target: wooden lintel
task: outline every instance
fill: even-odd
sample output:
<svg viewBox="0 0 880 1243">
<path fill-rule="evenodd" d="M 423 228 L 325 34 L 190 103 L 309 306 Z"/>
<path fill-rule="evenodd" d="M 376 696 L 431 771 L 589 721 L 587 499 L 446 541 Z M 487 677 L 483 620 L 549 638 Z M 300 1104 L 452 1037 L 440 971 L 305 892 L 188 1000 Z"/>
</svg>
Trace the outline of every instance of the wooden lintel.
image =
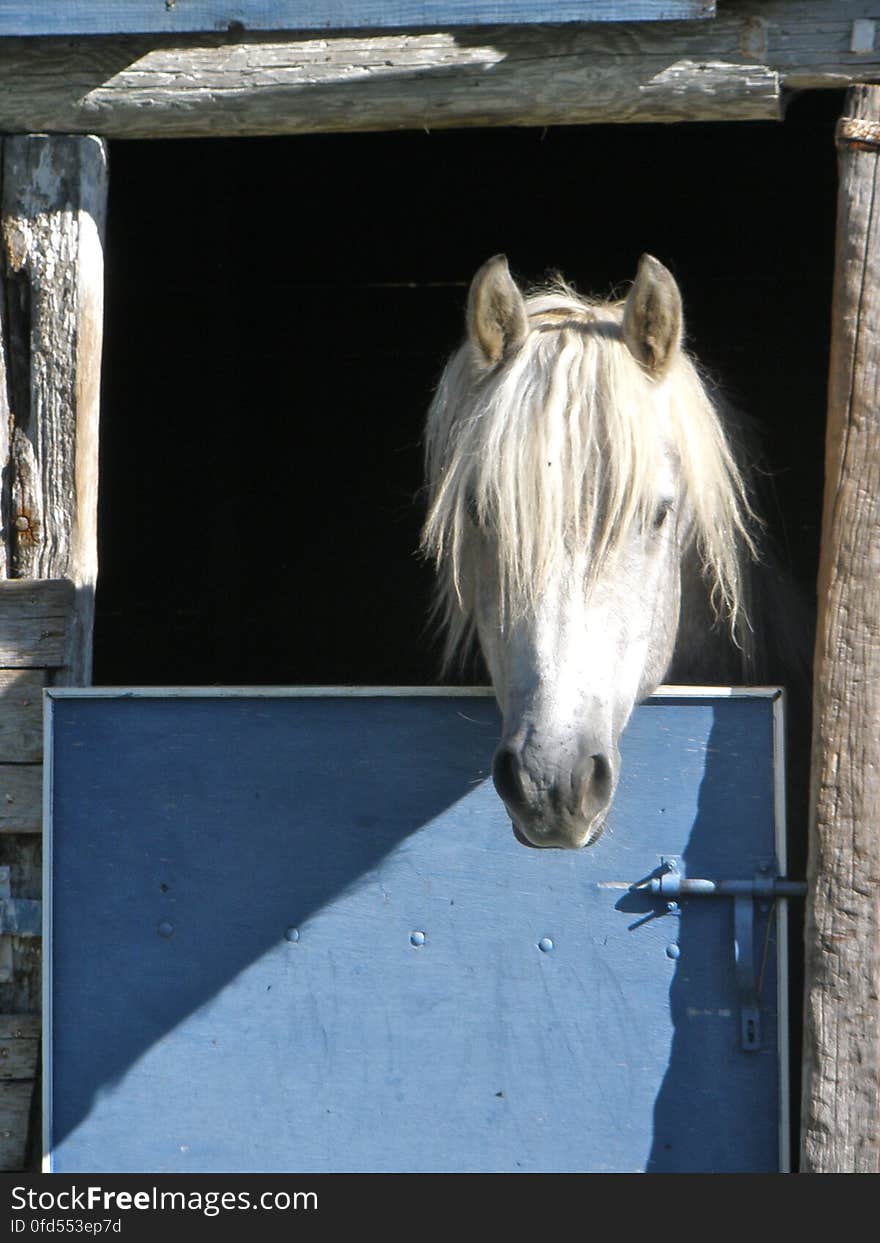
<svg viewBox="0 0 880 1243">
<path fill-rule="evenodd" d="M 779 118 L 786 89 L 836 88 L 880 78 L 880 54 L 873 36 L 876 7 L 862 0 L 730 0 L 711 21 L 481 27 L 288 35 L 230 32 L 216 34 L 0 39 L 0 131 L 91 132 L 114 138 L 254 135 L 440 127 Z"/>
</svg>

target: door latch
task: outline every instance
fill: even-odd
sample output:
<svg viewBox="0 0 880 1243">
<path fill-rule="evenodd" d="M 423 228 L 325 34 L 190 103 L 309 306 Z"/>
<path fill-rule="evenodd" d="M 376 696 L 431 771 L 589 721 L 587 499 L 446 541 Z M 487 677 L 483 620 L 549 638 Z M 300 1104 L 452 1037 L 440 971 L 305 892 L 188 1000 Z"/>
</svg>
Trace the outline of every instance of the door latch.
<svg viewBox="0 0 880 1243">
<path fill-rule="evenodd" d="M 679 899 L 691 897 L 709 898 L 733 897 L 733 948 L 740 1014 L 741 1047 L 746 1051 L 757 1051 L 761 1046 L 760 1012 L 755 964 L 755 901 L 771 902 L 779 898 L 804 897 L 807 887 L 805 882 L 773 875 L 768 864 L 750 879 L 725 879 L 685 878 L 676 859 L 663 858 L 659 870 L 651 876 L 629 887 L 632 892 L 645 892 L 677 905 Z"/>
</svg>

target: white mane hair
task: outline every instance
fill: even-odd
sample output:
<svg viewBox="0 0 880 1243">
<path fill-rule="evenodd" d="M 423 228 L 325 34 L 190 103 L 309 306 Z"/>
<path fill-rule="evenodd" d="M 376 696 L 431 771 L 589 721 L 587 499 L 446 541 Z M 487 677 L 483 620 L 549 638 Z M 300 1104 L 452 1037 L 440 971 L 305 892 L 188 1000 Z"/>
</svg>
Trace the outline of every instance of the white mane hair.
<svg viewBox="0 0 880 1243">
<path fill-rule="evenodd" d="M 436 612 L 445 629 L 447 665 L 472 636 L 474 523 L 481 525 L 497 540 L 502 616 L 508 621 L 526 613 L 563 566 L 571 540 L 591 549 L 592 577 L 612 561 L 634 524 L 650 524 L 658 501 L 656 485 L 664 453 L 673 445 L 679 476 L 678 521 L 688 523 L 687 546 L 697 549 L 715 616 L 728 619 L 734 639 L 743 616 L 744 592 L 741 557 L 756 554 L 748 528 L 755 518 L 718 414 L 690 358 L 680 349 L 659 380 L 635 360 L 622 337 L 623 303 L 586 300 L 561 283 L 527 297 L 528 330 L 513 356 L 488 369 L 478 365 L 469 341 L 450 358 L 431 404 L 426 429 L 427 514 L 421 544 L 438 568 Z"/>
</svg>

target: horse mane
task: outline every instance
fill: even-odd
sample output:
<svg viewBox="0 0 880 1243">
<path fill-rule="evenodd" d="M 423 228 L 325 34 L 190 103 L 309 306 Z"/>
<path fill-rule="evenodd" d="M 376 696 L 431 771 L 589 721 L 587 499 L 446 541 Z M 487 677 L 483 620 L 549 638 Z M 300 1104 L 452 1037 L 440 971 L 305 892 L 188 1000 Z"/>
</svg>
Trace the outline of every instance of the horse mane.
<svg viewBox="0 0 880 1243">
<path fill-rule="evenodd" d="M 571 539 L 590 548 L 593 574 L 616 555 L 633 524 L 651 523 L 657 501 L 656 482 L 665 444 L 672 443 L 678 459 L 681 495 L 689 529 L 688 546 L 696 554 L 714 618 L 726 618 L 735 643 L 748 643 L 743 562 L 756 553 L 752 533 L 756 524 L 743 474 L 736 463 L 715 405 L 690 358 L 680 350 L 661 379 L 654 378 L 633 358 L 622 337 L 623 303 L 586 299 L 561 283 L 526 298 L 529 332 L 514 356 L 489 369 L 477 366 L 468 341 L 451 357 L 441 377 L 427 419 L 425 442 L 428 511 L 422 534 L 422 550 L 435 561 L 438 570 L 435 615 L 445 630 L 445 667 L 468 646 L 473 631 L 474 523 L 492 530 L 498 545 L 502 617 L 508 621 L 529 610 L 561 567 Z"/>
</svg>

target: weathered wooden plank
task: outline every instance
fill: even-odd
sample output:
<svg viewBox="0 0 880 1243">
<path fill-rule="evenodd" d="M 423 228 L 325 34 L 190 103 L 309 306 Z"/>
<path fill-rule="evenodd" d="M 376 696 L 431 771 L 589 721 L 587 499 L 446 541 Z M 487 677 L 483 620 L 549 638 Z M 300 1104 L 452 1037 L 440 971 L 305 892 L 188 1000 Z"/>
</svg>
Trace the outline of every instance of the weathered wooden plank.
<svg viewBox="0 0 880 1243">
<path fill-rule="evenodd" d="M 0 129 L 8 131 L 99 132 L 109 137 L 209 136 L 481 125 L 539 125 L 605 122 L 778 118 L 783 89 L 832 88 L 880 77 L 880 56 L 875 37 L 876 5 L 866 0 L 730 0 L 712 22 L 593 24 L 566 26 L 513 26 L 291 38 L 255 34 L 0 40 Z"/>
<path fill-rule="evenodd" d="M 0 1171 L 20 1171 L 24 1167 L 27 1149 L 28 1124 L 34 1084 L 26 1081 L 0 1083 Z"/>
<path fill-rule="evenodd" d="M 68 580 L 16 580 L 0 580 L 0 669 L 43 668 L 56 668 L 65 664 L 69 657 L 70 632 L 76 593 L 73 583 Z"/>
<path fill-rule="evenodd" d="M 96 571 L 97 435 L 103 296 L 102 236 L 106 201 L 106 150 L 100 139 L 38 135 L 8 138 L 3 142 L 2 219 L 6 337 L 11 344 L 8 368 L 8 414 L 12 428 L 4 483 L 6 511 L 10 514 L 7 570 L 14 578 L 71 578 L 76 589 L 64 663 L 75 683 L 89 680 Z"/>
<path fill-rule="evenodd" d="M 68 616 L 51 619 L 13 619 L 5 623 L 0 631 L 0 666 L 10 668 L 31 668 L 58 667 L 65 664 L 67 657 Z"/>
<path fill-rule="evenodd" d="M 42 757 L 42 690 L 48 683 L 47 674 L 42 670 L 0 669 L 0 763 L 39 763 Z"/>
<path fill-rule="evenodd" d="M 0 1081 L 33 1080 L 36 1074 L 39 1040 L 35 1038 L 0 1038 Z M 0 1120 L 0 1128 L 2 1128 L 2 1120 Z"/>
<path fill-rule="evenodd" d="M 41 1023 L 40 1016 L 35 1014 L 0 1014 L 0 1040 L 20 1039 L 24 1040 L 39 1039 L 41 1032 Z"/>
<path fill-rule="evenodd" d="M 706 19 L 715 15 L 715 0 L 444 0 L 220 0 L 187 0 L 182 4 L 158 3 L 154 0 L 49 0 L 34 6 L 33 0 L 7 0 L 0 11 L 0 35 L 30 35 L 213 31 L 233 28 L 252 30 L 288 30 L 469 25 L 480 24 L 553 22 L 660 21 Z"/>
<path fill-rule="evenodd" d="M 42 805 L 42 766 L 38 764 L 0 764 L 0 834 L 11 833 L 39 833 L 41 829 Z"/>
<path fill-rule="evenodd" d="M 74 588 L 72 582 L 66 578 L 52 579 L 16 579 L 0 580 L 0 627 L 13 618 L 43 619 L 64 616 L 73 604 Z"/>
<path fill-rule="evenodd" d="M 4 328 L 5 285 L 3 272 L 2 253 L 0 251 L 0 466 L 6 466 L 10 460 L 11 434 L 10 382 L 6 335 Z M 0 581 L 5 580 L 10 573 L 9 558 L 9 533 L 4 531 L 0 539 Z M 0 144 L 0 176 L 2 176 L 2 144 Z"/>
<path fill-rule="evenodd" d="M 29 1014 L 38 1015 L 41 1003 L 41 940 L 34 937 L 8 936 L 0 940 L 0 1014 L 16 1016 L 16 1021 Z M 0 858 L 4 864 L 5 888 L 13 897 L 40 901 L 42 894 L 42 837 L 37 833 L 0 833 Z"/>
<path fill-rule="evenodd" d="M 52 681 L 79 684 L 89 681 L 97 556 L 97 440 L 103 292 L 103 234 L 107 184 L 106 147 L 98 138 L 36 135 L 2 139 L 2 177 L 0 181 L 0 338 L 4 350 L 0 363 L 0 464 L 4 526 L 0 572 L 12 578 L 0 585 L 0 665 L 56 667 Z M 8 869 L 9 894 L 16 899 L 38 899 L 41 892 L 41 767 L 35 763 L 0 764 L 0 860 Z M 4 937 L 0 1010 L 16 1014 L 40 1010 L 41 949 L 37 937 Z M 25 1105 L 16 1097 L 0 1097 L 0 1130 L 7 1140 L 1 1168 L 17 1168 L 26 1148 L 30 1087 Z M 34 729 L 33 704 L 7 700 L 9 728 Z M 36 738 L 25 735 L 20 758 L 36 758 Z M 63 579 L 62 583 L 29 581 Z"/>
<path fill-rule="evenodd" d="M 880 867 L 880 419 L 880 88 L 863 86 L 849 92 L 841 132 L 836 267 L 833 303 L 823 531 L 819 578 L 819 611 L 816 655 L 811 828 L 807 919 L 803 1129 L 803 1167 L 812 1172 L 880 1172 L 880 908 L 876 897 Z"/>
</svg>

